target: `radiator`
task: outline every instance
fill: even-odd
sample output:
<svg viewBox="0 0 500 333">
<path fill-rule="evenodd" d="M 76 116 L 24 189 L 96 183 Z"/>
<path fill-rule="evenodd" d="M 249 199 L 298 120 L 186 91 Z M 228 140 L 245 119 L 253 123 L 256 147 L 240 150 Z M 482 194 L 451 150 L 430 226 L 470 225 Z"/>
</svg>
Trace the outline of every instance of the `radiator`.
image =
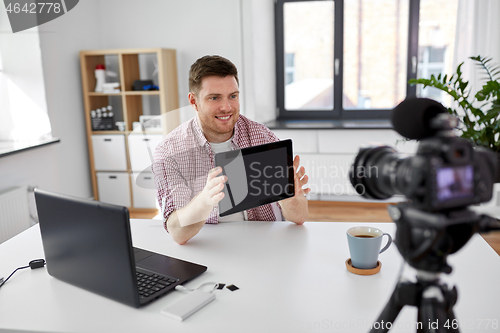
<svg viewBox="0 0 500 333">
<path fill-rule="evenodd" d="M 28 198 L 28 187 L 24 186 L 25 187 L 17 187 L 6 190 L 0 191 L 0 243 L 1 243 L 25 230 L 31 226 L 30 214 Z"/>
<path fill-rule="evenodd" d="M 355 154 L 300 154 L 301 162 L 305 169 L 309 179 L 308 185 L 311 189 L 311 194 L 326 196 L 354 196 L 356 193 L 349 180 L 349 170 L 354 159 Z"/>
</svg>

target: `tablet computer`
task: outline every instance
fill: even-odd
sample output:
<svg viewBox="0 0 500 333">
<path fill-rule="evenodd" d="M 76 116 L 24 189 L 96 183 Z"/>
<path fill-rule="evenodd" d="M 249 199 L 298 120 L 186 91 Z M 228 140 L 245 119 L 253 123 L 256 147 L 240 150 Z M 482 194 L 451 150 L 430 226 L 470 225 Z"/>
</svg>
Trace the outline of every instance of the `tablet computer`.
<svg viewBox="0 0 500 333">
<path fill-rule="evenodd" d="M 259 206 L 292 197 L 295 193 L 294 182 L 292 140 L 285 140 L 267 144 L 219 153 L 215 155 L 215 165 L 222 167 L 223 173 L 229 178 L 223 191 L 225 196 L 219 203 L 219 216 L 225 216 Z"/>
</svg>

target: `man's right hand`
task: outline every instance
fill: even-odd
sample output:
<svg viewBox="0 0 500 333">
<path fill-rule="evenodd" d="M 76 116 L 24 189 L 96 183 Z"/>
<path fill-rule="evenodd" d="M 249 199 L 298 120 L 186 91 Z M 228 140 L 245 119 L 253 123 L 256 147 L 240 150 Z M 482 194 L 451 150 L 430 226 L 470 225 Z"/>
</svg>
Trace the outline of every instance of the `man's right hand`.
<svg viewBox="0 0 500 333">
<path fill-rule="evenodd" d="M 224 184 L 227 180 L 227 176 L 223 175 L 217 177 L 222 171 L 222 167 L 216 167 L 210 171 L 207 178 L 207 182 L 204 188 L 198 196 L 202 202 L 204 204 L 211 207 L 217 206 L 219 202 L 223 199 L 224 195 L 222 191 L 224 188 Z"/>
<path fill-rule="evenodd" d="M 209 172 L 206 184 L 202 191 L 192 199 L 190 203 L 184 207 L 173 212 L 167 221 L 167 228 L 175 241 L 180 244 L 184 244 L 201 230 L 213 209 L 221 201 L 224 196 L 223 190 L 224 184 L 227 180 L 227 176 L 224 175 L 218 176 L 222 171 L 222 167 L 216 167 Z"/>
</svg>

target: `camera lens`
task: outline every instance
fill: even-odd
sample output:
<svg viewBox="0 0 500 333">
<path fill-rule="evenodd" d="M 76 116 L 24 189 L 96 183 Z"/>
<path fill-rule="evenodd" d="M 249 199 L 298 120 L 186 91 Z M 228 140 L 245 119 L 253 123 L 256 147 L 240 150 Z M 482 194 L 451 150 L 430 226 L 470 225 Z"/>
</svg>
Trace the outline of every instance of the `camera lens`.
<svg viewBox="0 0 500 333">
<path fill-rule="evenodd" d="M 361 148 L 352 165 L 349 175 L 351 183 L 357 193 L 368 199 L 376 199 L 381 200 L 389 198 L 396 194 L 402 194 L 401 188 L 405 185 L 400 183 L 408 178 L 404 175 L 409 169 L 399 167 L 408 158 L 404 155 L 400 154 L 393 148 L 386 146 L 372 146 Z"/>
</svg>

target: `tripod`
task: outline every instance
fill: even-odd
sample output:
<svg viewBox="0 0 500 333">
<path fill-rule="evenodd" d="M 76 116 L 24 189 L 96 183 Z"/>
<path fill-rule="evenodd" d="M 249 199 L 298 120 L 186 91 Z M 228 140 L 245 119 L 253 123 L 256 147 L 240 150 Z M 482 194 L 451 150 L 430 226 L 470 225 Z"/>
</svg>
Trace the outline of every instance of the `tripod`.
<svg viewBox="0 0 500 333">
<path fill-rule="evenodd" d="M 418 316 L 416 324 L 417 332 L 459 332 L 453 309 L 457 301 L 457 287 L 450 288 L 440 281 L 441 272 L 449 274 L 453 269 L 446 263 L 447 256 L 461 249 L 476 232 L 486 232 L 492 230 L 500 230 L 500 223 L 495 219 L 486 215 L 479 215 L 469 209 L 450 210 L 437 213 L 432 213 L 419 210 L 406 203 L 402 203 L 395 206 L 390 206 L 389 213 L 397 226 L 395 243 L 406 262 L 417 270 L 416 283 L 404 280 L 399 281 L 391 297 L 370 332 L 374 333 L 385 332 L 390 330 L 395 319 L 405 305 L 418 307 Z"/>
<path fill-rule="evenodd" d="M 457 300 L 457 291 L 455 287 L 450 290 L 446 284 L 440 282 L 438 274 L 434 279 L 430 277 L 427 272 L 417 271 L 417 283 L 406 281 L 400 281 L 396 287 L 390 299 L 374 325 L 371 332 L 387 332 L 403 307 L 407 305 L 418 307 L 418 315 L 415 327 L 418 332 L 458 332 L 457 325 L 453 311 L 453 307 Z"/>
</svg>

